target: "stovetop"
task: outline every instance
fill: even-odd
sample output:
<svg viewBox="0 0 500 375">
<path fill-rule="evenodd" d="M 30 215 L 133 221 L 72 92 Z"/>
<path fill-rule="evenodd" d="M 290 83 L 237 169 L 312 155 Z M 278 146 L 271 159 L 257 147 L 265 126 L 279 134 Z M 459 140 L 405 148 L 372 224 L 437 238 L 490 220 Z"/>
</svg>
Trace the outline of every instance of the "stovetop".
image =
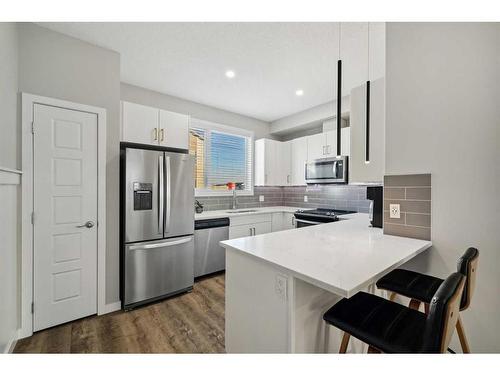
<svg viewBox="0 0 500 375">
<path fill-rule="evenodd" d="M 332 209 L 320 208 L 315 209 L 307 210 L 297 210 L 294 214 L 296 218 L 306 218 L 310 220 L 323 222 L 330 221 L 335 221 L 339 220 L 338 216 L 349 214 L 356 213 L 355 211 L 344 210 Z"/>
</svg>

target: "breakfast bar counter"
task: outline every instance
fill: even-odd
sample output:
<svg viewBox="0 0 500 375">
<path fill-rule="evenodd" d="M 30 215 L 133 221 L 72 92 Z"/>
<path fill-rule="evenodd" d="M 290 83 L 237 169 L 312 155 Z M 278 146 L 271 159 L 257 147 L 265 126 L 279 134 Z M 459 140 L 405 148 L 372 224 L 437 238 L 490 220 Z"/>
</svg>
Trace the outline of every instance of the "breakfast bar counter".
<svg viewBox="0 0 500 375">
<path fill-rule="evenodd" d="M 380 277 L 431 247 L 431 242 L 403 237 L 384 235 L 381 229 L 369 227 L 368 214 L 358 214 L 343 215 L 340 221 L 301 228 L 230 240 L 221 242 L 226 251 L 226 352 L 231 353 L 253 352 L 262 353 L 295 352 L 337 352 L 340 341 L 340 331 L 323 323 L 322 314 L 342 297 L 348 298 L 361 290 L 379 294 L 373 285 Z M 353 339 L 349 351 L 358 352 L 365 350 L 364 346 Z"/>
</svg>

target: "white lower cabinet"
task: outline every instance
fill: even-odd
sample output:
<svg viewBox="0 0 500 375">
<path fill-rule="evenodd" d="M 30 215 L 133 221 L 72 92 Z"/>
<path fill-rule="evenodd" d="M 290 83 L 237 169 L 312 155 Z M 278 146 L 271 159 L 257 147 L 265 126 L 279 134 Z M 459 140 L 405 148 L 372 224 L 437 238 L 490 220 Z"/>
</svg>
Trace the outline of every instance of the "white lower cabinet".
<svg viewBox="0 0 500 375">
<path fill-rule="evenodd" d="M 230 220 L 229 235 L 229 239 L 239 238 L 244 237 L 268 233 L 273 231 L 272 226 L 272 214 L 259 214 L 255 215 L 247 215 L 231 217 Z"/>
<path fill-rule="evenodd" d="M 283 215 L 283 221 L 282 230 L 286 230 L 295 228 L 295 218 L 294 213 L 284 212 Z"/>
</svg>

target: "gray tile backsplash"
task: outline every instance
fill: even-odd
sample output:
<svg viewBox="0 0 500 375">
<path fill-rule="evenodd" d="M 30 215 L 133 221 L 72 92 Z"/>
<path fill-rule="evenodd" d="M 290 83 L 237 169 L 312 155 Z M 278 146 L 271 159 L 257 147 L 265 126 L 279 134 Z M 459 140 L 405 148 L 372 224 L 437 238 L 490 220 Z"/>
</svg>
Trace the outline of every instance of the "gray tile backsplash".
<svg viewBox="0 0 500 375">
<path fill-rule="evenodd" d="M 318 185 L 316 186 L 284 187 L 254 187 L 254 196 L 241 196 L 237 197 L 237 208 L 249 208 L 273 206 L 289 206 L 309 208 L 332 208 L 357 211 L 367 213 L 369 209 L 370 201 L 366 199 L 366 186 L 332 185 Z M 204 205 L 204 210 L 208 211 L 213 210 L 230 209 L 232 206 L 232 197 L 197 197 L 198 201 Z M 264 195 L 264 202 L 259 202 L 259 195 Z M 308 203 L 304 202 L 304 196 L 308 196 Z"/>
</svg>

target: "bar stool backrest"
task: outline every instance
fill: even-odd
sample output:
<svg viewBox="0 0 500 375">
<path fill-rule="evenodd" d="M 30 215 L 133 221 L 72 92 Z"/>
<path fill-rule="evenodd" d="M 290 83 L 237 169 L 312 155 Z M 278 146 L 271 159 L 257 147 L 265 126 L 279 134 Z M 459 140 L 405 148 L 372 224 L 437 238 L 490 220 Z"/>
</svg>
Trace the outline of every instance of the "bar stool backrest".
<svg viewBox="0 0 500 375">
<path fill-rule="evenodd" d="M 457 266 L 457 271 L 464 275 L 466 277 L 463 295 L 462 296 L 460 306 L 460 310 L 464 310 L 468 308 L 471 302 L 473 294 L 475 289 L 477 269 L 479 256 L 479 252 L 476 248 L 470 247 L 466 251 L 458 261 Z"/>
<path fill-rule="evenodd" d="M 430 303 L 429 313 L 427 317 L 425 332 L 424 333 L 422 351 L 428 353 L 444 353 L 447 349 L 456 325 L 459 315 L 460 302 L 465 282 L 465 276 L 458 272 L 450 275 L 440 286 L 434 295 Z"/>
</svg>

